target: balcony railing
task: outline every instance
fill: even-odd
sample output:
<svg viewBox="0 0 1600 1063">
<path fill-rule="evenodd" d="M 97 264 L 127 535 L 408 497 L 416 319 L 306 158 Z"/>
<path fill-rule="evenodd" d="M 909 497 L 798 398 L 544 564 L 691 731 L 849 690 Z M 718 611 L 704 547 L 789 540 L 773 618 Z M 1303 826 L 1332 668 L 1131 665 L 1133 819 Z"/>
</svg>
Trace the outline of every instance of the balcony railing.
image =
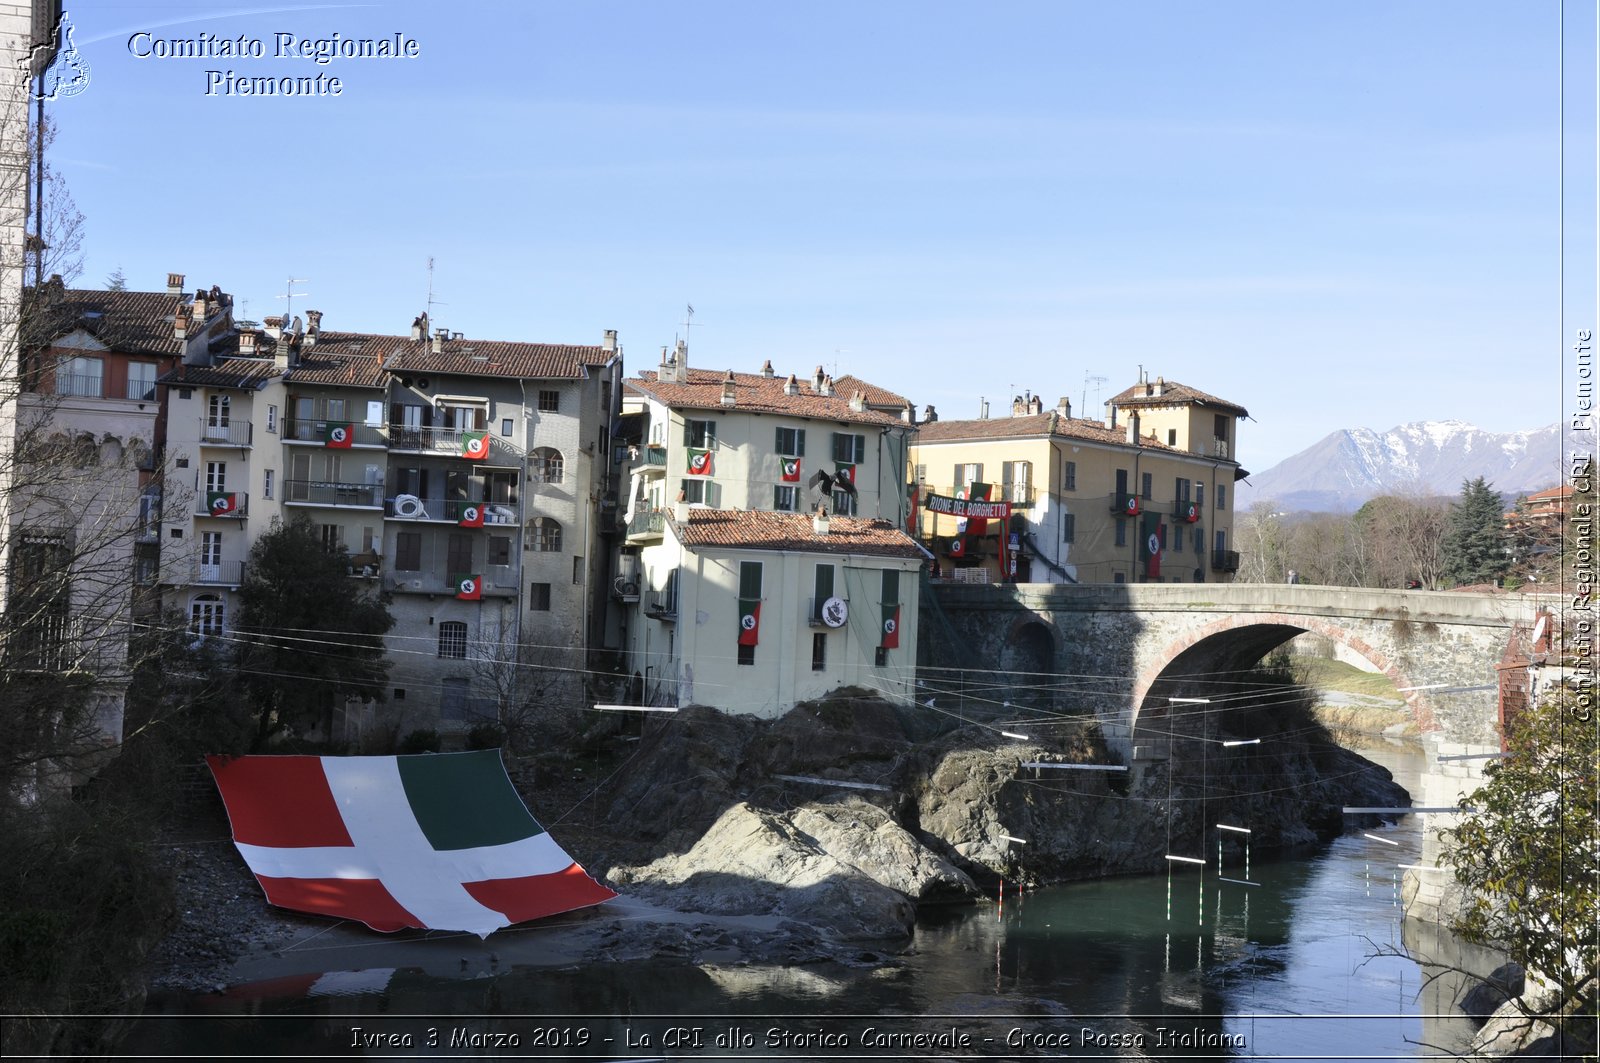
<svg viewBox="0 0 1600 1063">
<path fill-rule="evenodd" d="M 1133 492 L 1114 492 L 1110 497 L 1110 511 L 1127 516 L 1135 515 L 1146 510 L 1146 500 Z"/>
<path fill-rule="evenodd" d="M 645 611 L 646 615 L 654 619 L 671 622 L 676 622 L 678 614 L 678 605 L 676 593 L 653 593 L 648 596 Z"/>
<path fill-rule="evenodd" d="M 1225 572 L 1236 572 L 1239 567 L 1240 555 L 1238 551 L 1220 550 L 1212 551 L 1211 566 L 1214 571 Z"/>
<path fill-rule="evenodd" d="M 353 446 L 387 446 L 388 435 L 382 426 L 349 421 L 321 419 L 306 419 L 289 417 L 283 420 L 282 438 L 285 443 L 308 443 L 326 446 L 328 425 L 349 426 L 353 431 L 351 442 Z"/>
<path fill-rule="evenodd" d="M 52 391 L 58 397 L 90 397 L 99 398 L 103 397 L 103 376 L 96 374 L 70 374 L 56 373 L 54 379 Z"/>
<path fill-rule="evenodd" d="M 298 480 L 286 480 L 284 501 L 288 504 L 297 505 L 339 506 L 375 509 L 384 506 L 383 484 L 375 484 Z"/>
<path fill-rule="evenodd" d="M 156 397 L 156 388 L 153 381 L 128 380 L 125 386 L 125 398 L 136 401 L 154 401 Z"/>
<path fill-rule="evenodd" d="M 433 570 L 405 571 L 391 569 L 385 582 L 386 586 L 399 593 L 455 597 L 458 589 L 448 573 Z M 517 596 L 520 580 L 520 569 L 516 566 L 492 566 L 488 572 L 480 574 L 481 598 L 507 598 Z"/>
<path fill-rule="evenodd" d="M 1015 505 L 1031 505 L 1034 499 L 1034 490 L 1031 484 L 1023 483 L 1013 483 L 1011 484 L 1003 484 L 993 497 L 998 500 L 1008 501 Z"/>
<path fill-rule="evenodd" d="M 633 448 L 633 463 L 636 471 L 646 474 L 657 474 L 665 470 L 667 459 L 667 448 L 660 444 L 649 444 Z"/>
<path fill-rule="evenodd" d="M 227 586 L 235 587 L 241 585 L 244 572 L 244 561 L 224 561 L 212 564 L 197 563 L 192 574 L 192 583 L 196 585 Z"/>
<path fill-rule="evenodd" d="M 1199 503 L 1189 500 L 1181 499 L 1173 502 L 1170 511 L 1170 515 L 1175 518 L 1190 523 L 1195 523 L 1201 518 L 1203 510 Z"/>
<path fill-rule="evenodd" d="M 660 538 L 664 535 L 665 515 L 659 511 L 638 512 L 628 523 L 626 535 L 629 541 Z"/>
<path fill-rule="evenodd" d="M 481 435 L 487 430 L 469 430 L 435 427 L 419 427 L 391 424 L 387 428 L 388 445 L 391 450 L 410 452 L 446 454 L 461 457 L 465 437 Z M 510 459 L 520 460 L 524 455 L 523 450 L 509 439 L 489 430 L 490 450 L 487 462 L 503 461 Z"/>
<path fill-rule="evenodd" d="M 251 445 L 253 424 L 249 421 L 230 420 L 228 424 L 202 424 L 200 431 L 200 442 L 204 445 L 239 446 L 246 447 Z"/>
<path fill-rule="evenodd" d="M 214 516 L 223 517 L 242 517 L 247 515 L 249 498 L 248 493 L 227 491 L 221 492 L 201 491 L 196 499 L 195 506 L 195 515 L 202 517 Z"/>
<path fill-rule="evenodd" d="M 385 518 L 425 522 L 459 523 L 462 506 L 482 506 L 485 526 L 516 526 L 519 522 L 516 505 L 510 503 L 480 502 L 475 500 L 447 499 L 436 497 L 423 497 L 402 492 L 383 499 Z"/>
</svg>

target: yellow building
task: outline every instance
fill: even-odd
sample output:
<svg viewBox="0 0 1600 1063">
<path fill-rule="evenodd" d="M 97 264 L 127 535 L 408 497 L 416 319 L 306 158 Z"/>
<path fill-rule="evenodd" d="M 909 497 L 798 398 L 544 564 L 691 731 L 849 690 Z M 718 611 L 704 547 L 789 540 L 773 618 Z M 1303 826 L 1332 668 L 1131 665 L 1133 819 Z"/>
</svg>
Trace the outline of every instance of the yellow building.
<svg viewBox="0 0 1600 1063">
<path fill-rule="evenodd" d="M 1014 399 L 1009 416 L 923 422 L 911 449 L 912 477 L 917 487 L 916 534 L 937 553 L 943 577 L 991 582 L 1216 582 L 1229 580 L 1239 565 L 1233 545 L 1233 484 L 1248 473 L 1236 461 L 1237 424 L 1248 413 L 1243 407 L 1161 377 L 1132 386 L 1107 402 L 1105 420 L 1074 418 L 1067 398 L 1047 412 L 1036 395 Z M 963 520 L 964 506 L 946 500 L 983 498 L 1004 504 Z"/>
</svg>

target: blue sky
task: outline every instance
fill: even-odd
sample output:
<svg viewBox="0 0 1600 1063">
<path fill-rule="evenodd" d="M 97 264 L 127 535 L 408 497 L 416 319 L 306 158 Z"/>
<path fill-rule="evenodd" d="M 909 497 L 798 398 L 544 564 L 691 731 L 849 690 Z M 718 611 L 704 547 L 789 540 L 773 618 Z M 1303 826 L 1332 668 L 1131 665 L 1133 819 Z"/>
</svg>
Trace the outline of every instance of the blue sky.
<svg viewBox="0 0 1600 1063">
<path fill-rule="evenodd" d="M 285 278 L 305 278 L 295 309 L 323 309 L 325 328 L 402 333 L 425 304 L 432 255 L 436 323 L 478 338 L 592 343 L 616 327 L 632 369 L 652 367 L 695 305 L 690 363 L 716 369 L 839 367 L 961 418 L 1027 389 L 1093 412 L 1145 368 L 1249 407 L 1240 458 L 1260 471 L 1338 428 L 1457 418 L 1499 431 L 1548 425 L 1562 414 L 1562 339 L 1593 310 L 1593 13 L 1568 4 L 1567 216 L 1569 323 L 1560 322 L 1558 6 L 1548 3 L 945 3 L 562 2 L 286 6 L 92 0 L 67 5 L 93 81 L 82 95 L 50 104 L 60 130 L 55 161 L 87 218 L 86 284 L 123 269 L 132 287 L 160 288 L 169 269 L 233 292 L 253 319 L 281 312 Z M 414 60 L 136 59 L 128 39 L 142 29 L 161 39 L 272 34 L 414 37 Z M 342 96 L 285 99 L 206 96 L 209 68 L 251 77 L 338 75 Z"/>
</svg>

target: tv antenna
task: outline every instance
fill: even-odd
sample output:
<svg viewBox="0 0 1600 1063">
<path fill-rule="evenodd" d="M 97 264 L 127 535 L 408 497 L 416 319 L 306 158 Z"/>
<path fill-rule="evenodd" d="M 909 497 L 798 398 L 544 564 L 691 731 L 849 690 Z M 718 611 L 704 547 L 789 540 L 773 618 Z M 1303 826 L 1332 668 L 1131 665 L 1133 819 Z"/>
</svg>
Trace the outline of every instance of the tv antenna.
<svg viewBox="0 0 1600 1063">
<path fill-rule="evenodd" d="M 1087 393 L 1091 384 L 1095 385 L 1095 392 L 1098 397 L 1102 387 L 1107 381 L 1108 377 L 1097 375 L 1092 375 L 1086 372 L 1080 409 L 1087 412 Z M 1080 416 L 1087 415 L 1080 412 Z"/>
<path fill-rule="evenodd" d="M 276 298 L 285 300 L 285 307 L 284 322 L 286 329 L 292 320 L 292 300 L 296 297 L 310 296 L 308 292 L 295 292 L 292 287 L 297 284 L 306 283 L 306 279 L 291 278 L 286 279 L 286 289 L 284 294 L 276 296 Z"/>
<path fill-rule="evenodd" d="M 428 277 L 427 296 L 425 312 L 430 321 L 433 317 L 432 312 L 434 305 L 448 305 L 448 303 L 435 299 L 433 282 L 434 276 L 434 257 L 430 255 L 427 259 L 427 271 Z"/>
</svg>

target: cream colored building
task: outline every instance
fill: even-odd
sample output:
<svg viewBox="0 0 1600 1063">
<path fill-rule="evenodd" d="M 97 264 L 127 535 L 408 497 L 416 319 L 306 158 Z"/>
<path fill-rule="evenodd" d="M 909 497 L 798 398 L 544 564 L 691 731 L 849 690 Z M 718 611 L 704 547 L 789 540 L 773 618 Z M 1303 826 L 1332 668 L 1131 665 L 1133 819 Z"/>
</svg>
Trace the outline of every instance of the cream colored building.
<svg viewBox="0 0 1600 1063">
<path fill-rule="evenodd" d="M 936 552 L 944 577 L 982 581 L 1049 582 L 1216 582 L 1229 580 L 1239 564 L 1233 541 L 1233 484 L 1246 474 L 1235 458 L 1237 424 L 1248 413 L 1237 405 L 1160 377 L 1137 384 L 1108 401 L 1105 420 L 1074 418 L 1066 398 L 1047 411 L 1035 395 L 1015 399 L 1009 416 L 922 423 L 912 446 L 911 468 L 919 499 L 918 536 Z M 983 484 L 990 500 L 1010 503 L 1010 519 L 989 521 L 978 535 L 955 517 L 929 512 L 927 496 L 964 497 Z"/>
</svg>

